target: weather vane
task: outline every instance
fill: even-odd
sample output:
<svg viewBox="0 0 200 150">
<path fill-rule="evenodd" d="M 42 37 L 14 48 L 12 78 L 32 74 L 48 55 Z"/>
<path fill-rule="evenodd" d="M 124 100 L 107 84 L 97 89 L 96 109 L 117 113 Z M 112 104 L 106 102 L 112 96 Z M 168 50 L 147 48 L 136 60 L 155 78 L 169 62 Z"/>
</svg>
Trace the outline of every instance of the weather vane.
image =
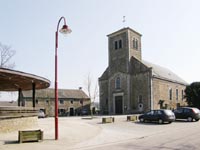
<svg viewBox="0 0 200 150">
<path fill-rule="evenodd" d="M 123 16 L 123 21 L 122 21 L 125 29 L 125 25 L 126 19 L 125 17 L 127 16 Z"/>
</svg>

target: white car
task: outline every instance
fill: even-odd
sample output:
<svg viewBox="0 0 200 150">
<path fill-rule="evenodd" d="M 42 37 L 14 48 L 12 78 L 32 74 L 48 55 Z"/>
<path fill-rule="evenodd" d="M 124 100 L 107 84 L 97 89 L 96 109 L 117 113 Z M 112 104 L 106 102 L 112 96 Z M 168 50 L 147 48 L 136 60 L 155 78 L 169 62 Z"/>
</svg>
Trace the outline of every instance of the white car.
<svg viewBox="0 0 200 150">
<path fill-rule="evenodd" d="M 41 110 L 39 110 L 38 114 L 38 118 L 45 118 L 45 113 Z"/>
</svg>

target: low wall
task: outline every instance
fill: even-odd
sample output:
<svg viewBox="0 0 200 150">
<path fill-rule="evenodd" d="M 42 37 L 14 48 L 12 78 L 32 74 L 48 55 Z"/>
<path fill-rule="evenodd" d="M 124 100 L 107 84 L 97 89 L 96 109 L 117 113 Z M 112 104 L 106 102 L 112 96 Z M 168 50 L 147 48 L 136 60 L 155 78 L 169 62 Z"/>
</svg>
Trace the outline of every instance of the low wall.
<svg viewBox="0 0 200 150">
<path fill-rule="evenodd" d="M 5 132 L 17 131 L 20 130 L 30 128 L 38 125 L 38 110 L 33 108 L 17 107 L 0 107 L 0 133 Z"/>
</svg>

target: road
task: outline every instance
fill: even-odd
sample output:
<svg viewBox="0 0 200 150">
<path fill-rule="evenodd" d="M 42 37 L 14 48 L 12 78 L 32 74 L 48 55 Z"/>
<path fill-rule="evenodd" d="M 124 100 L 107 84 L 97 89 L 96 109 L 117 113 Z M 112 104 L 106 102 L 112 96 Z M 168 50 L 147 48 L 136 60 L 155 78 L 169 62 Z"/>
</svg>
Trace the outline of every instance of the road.
<svg viewBox="0 0 200 150">
<path fill-rule="evenodd" d="M 200 122 L 191 122 L 180 121 L 170 124 L 166 124 L 162 125 L 151 123 L 138 123 L 140 122 L 134 123 L 123 122 L 115 124 L 104 125 L 103 130 L 104 133 L 88 141 L 84 141 L 84 142 L 79 144 L 73 149 L 78 149 L 85 150 L 83 149 L 92 150 L 92 149 L 99 150 L 137 150 L 150 150 L 148 149 L 157 150 L 200 150 Z"/>
</svg>

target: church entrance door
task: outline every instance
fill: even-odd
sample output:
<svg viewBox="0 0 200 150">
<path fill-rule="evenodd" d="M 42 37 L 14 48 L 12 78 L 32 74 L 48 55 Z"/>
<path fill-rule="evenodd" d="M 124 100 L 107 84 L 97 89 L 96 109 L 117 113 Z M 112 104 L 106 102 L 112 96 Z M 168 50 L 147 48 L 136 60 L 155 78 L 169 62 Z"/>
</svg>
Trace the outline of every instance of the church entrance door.
<svg viewBox="0 0 200 150">
<path fill-rule="evenodd" d="M 116 96 L 115 99 L 115 114 L 123 114 L 123 110 L 122 107 L 123 109 L 123 104 L 122 103 L 123 101 L 123 97 L 121 96 Z"/>
</svg>

